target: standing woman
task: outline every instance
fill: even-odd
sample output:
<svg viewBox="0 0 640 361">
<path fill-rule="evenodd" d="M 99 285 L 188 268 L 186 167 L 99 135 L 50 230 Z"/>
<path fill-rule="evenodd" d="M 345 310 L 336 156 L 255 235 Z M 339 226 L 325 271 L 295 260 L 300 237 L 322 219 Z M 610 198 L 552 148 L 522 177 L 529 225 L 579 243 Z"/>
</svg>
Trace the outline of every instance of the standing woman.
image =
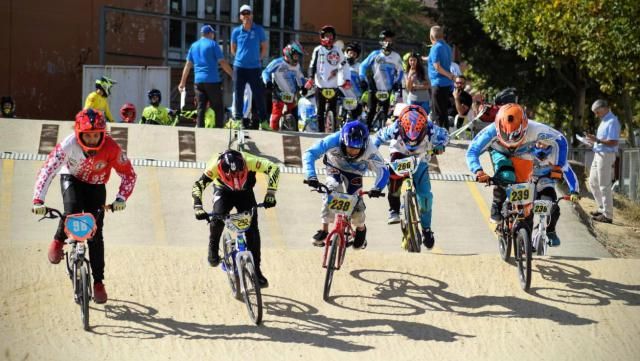
<svg viewBox="0 0 640 361">
<path fill-rule="evenodd" d="M 411 105 L 419 105 L 428 113 L 430 113 L 430 105 L 429 103 L 431 87 L 429 80 L 426 76 L 424 66 L 420 55 L 416 53 L 411 53 L 411 55 L 407 58 L 405 66 L 408 70 L 405 79 L 405 88 L 407 91 L 407 102 Z"/>
</svg>

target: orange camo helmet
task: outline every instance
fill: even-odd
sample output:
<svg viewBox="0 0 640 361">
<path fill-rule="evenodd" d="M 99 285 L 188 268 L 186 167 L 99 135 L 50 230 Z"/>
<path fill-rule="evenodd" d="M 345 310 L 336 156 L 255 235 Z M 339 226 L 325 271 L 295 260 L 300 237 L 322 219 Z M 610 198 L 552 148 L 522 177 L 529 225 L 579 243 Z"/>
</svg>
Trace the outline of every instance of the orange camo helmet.
<svg viewBox="0 0 640 361">
<path fill-rule="evenodd" d="M 403 109 L 399 116 L 399 126 L 400 132 L 406 147 L 411 151 L 415 150 L 424 138 L 427 132 L 427 123 L 428 115 L 422 107 L 417 105 L 409 105 Z"/>
<path fill-rule="evenodd" d="M 233 150 L 227 150 L 222 153 L 218 159 L 217 169 L 219 178 L 223 184 L 233 191 L 238 191 L 243 190 L 248 177 L 248 171 L 245 160 L 240 152 Z"/>
<path fill-rule="evenodd" d="M 519 105 L 514 103 L 511 103 L 501 106 L 496 116 L 495 123 L 499 142 L 504 146 L 510 148 L 514 148 L 522 144 L 525 139 L 528 125 L 528 120 L 523 108 Z"/>
<path fill-rule="evenodd" d="M 76 140 L 83 150 L 85 152 L 96 151 L 100 150 L 104 143 L 106 130 L 106 123 L 102 112 L 92 109 L 85 109 L 76 114 L 75 121 L 75 130 Z M 100 133 L 100 141 L 94 146 L 86 145 L 82 139 L 82 133 Z"/>
</svg>

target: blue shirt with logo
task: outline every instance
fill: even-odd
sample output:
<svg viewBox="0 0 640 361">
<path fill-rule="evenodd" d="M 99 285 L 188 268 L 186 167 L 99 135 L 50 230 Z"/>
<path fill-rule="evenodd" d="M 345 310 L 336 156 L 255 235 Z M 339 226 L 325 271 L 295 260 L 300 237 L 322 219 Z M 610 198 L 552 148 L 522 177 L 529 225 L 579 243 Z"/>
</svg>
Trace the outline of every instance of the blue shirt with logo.
<svg viewBox="0 0 640 361">
<path fill-rule="evenodd" d="M 219 60 L 224 58 L 222 52 L 216 41 L 203 37 L 192 44 L 187 55 L 187 60 L 193 63 L 195 78 L 195 83 L 217 83 L 221 82 L 218 67 Z"/>
<path fill-rule="evenodd" d="M 454 82 L 452 80 L 441 74 L 434 68 L 434 63 L 439 63 L 440 67 L 448 71 L 451 67 L 452 55 L 452 51 L 448 44 L 447 44 L 442 40 L 438 40 L 431 48 L 428 58 L 428 74 L 432 86 L 441 87 L 451 86 Z"/>
<path fill-rule="evenodd" d="M 612 112 L 608 112 L 602 119 L 597 130 L 596 138 L 602 140 L 619 140 L 620 136 L 621 126 L 618 119 Z M 606 153 L 614 153 L 618 151 L 618 145 L 612 146 L 608 146 L 601 143 L 595 143 L 593 147 L 593 152 Z"/>
<path fill-rule="evenodd" d="M 233 29 L 231 36 L 231 44 L 235 43 L 237 45 L 235 58 L 233 63 L 234 67 L 246 68 L 250 69 L 261 68 L 260 59 L 260 44 L 266 40 L 265 30 L 259 25 L 253 23 L 249 31 L 244 30 L 244 27 L 241 25 Z"/>
</svg>

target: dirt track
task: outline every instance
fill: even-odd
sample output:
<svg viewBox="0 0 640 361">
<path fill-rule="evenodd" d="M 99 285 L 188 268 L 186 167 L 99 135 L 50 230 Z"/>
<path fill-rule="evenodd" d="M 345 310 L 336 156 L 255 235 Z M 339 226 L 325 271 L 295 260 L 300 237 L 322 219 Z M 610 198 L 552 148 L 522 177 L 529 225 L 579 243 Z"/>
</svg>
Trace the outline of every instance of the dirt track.
<svg viewBox="0 0 640 361">
<path fill-rule="evenodd" d="M 551 258 L 536 260 L 532 294 L 523 293 L 518 285 L 514 267 L 502 262 L 497 255 L 384 254 L 368 250 L 348 253 L 345 267 L 337 273 L 330 303 L 321 301 L 323 276 L 318 249 L 289 251 L 265 250 L 266 263 L 264 269 L 272 285 L 264 290 L 266 311 L 263 327 L 251 326 L 243 304 L 231 298 L 223 272 L 205 267 L 204 248 L 107 245 L 107 287 L 111 300 L 105 305 L 91 305 L 91 332 L 82 331 L 78 308 L 71 299 L 71 287 L 62 265 L 52 266 L 46 260 L 46 247 L 31 246 L 0 246 L 2 282 L 0 286 L 0 347 L 6 360 L 199 360 L 207 358 L 278 360 L 387 359 L 416 360 L 427 356 L 435 360 L 485 359 L 554 360 L 637 360 L 640 348 L 640 276 L 632 271 L 640 268 L 640 260 Z"/>
</svg>

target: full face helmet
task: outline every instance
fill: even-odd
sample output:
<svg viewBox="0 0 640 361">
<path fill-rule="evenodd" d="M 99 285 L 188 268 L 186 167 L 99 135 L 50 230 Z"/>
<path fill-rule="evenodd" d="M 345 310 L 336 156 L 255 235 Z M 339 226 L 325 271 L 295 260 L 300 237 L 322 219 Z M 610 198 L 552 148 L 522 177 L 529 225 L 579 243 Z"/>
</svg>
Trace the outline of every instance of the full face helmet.
<svg viewBox="0 0 640 361">
<path fill-rule="evenodd" d="M 5 117 L 13 117 L 15 110 L 15 103 L 12 97 L 10 96 L 4 96 L 1 98 L 2 114 Z"/>
<path fill-rule="evenodd" d="M 403 109 L 398 118 L 400 134 L 404 142 L 406 147 L 409 151 L 413 151 L 417 149 L 419 145 L 423 140 L 427 133 L 428 127 L 428 115 L 422 107 L 417 105 L 409 105 Z"/>
<path fill-rule="evenodd" d="M 105 140 L 106 126 L 105 118 L 101 112 L 93 109 L 86 109 L 77 113 L 75 120 L 75 133 L 77 141 L 85 153 L 99 151 L 103 145 Z M 99 141 L 94 145 L 86 145 L 81 135 L 86 133 L 96 133 L 100 135 Z"/>
<path fill-rule="evenodd" d="M 392 38 L 396 37 L 395 36 L 395 33 L 390 30 L 384 30 L 380 32 L 379 37 L 380 44 L 384 52 L 391 52 L 393 49 L 393 42 Z"/>
<path fill-rule="evenodd" d="M 105 76 L 100 77 L 102 78 L 96 80 L 95 84 L 96 88 L 102 90 L 105 96 L 108 97 L 111 93 L 111 89 L 113 85 L 117 83 L 116 81 L 109 78 Z"/>
<path fill-rule="evenodd" d="M 161 92 L 157 89 L 152 89 L 147 93 L 150 104 L 157 106 L 160 104 L 162 95 L 161 96 Z M 157 97 L 157 101 L 155 103 L 153 100 L 154 97 Z"/>
<path fill-rule="evenodd" d="M 363 155 L 368 145 L 369 139 L 369 132 L 367 126 L 363 123 L 357 120 L 355 120 L 345 124 L 341 129 L 340 138 L 340 145 L 342 153 L 350 160 L 355 160 Z M 350 153 L 349 148 L 358 150 L 357 154 Z"/>
<path fill-rule="evenodd" d="M 321 28 L 321 29 L 319 33 L 320 37 L 320 41 L 321 45 L 322 45 L 329 48 L 329 47 L 333 46 L 336 36 L 336 32 L 335 28 L 331 25 L 326 25 Z"/>
<path fill-rule="evenodd" d="M 120 112 L 120 114 L 123 121 L 127 123 L 132 123 L 135 121 L 136 117 L 136 109 L 134 104 L 130 103 L 126 103 L 121 107 Z"/>
<path fill-rule="evenodd" d="M 347 60 L 350 65 L 353 65 L 355 62 L 359 57 L 361 53 L 361 48 L 359 44 L 354 42 L 351 42 L 346 45 L 344 49 L 344 52 Z M 354 52 L 357 54 L 354 56 L 349 56 L 350 51 Z"/>
<path fill-rule="evenodd" d="M 497 129 L 498 141 L 504 146 L 508 148 L 515 148 L 522 144 L 525 139 L 528 125 L 528 120 L 523 108 L 519 105 L 514 103 L 510 103 L 500 107 L 495 120 L 495 125 Z"/>
<path fill-rule="evenodd" d="M 296 65 L 301 61 L 304 54 L 304 51 L 301 45 L 296 41 L 286 46 L 283 50 L 283 55 L 286 62 L 292 65 Z"/>
<path fill-rule="evenodd" d="M 222 153 L 218 159 L 218 163 L 217 167 L 219 178 L 223 184 L 233 191 L 238 191 L 243 190 L 248 177 L 248 171 L 245 160 L 240 152 L 233 150 L 227 150 Z"/>
</svg>

